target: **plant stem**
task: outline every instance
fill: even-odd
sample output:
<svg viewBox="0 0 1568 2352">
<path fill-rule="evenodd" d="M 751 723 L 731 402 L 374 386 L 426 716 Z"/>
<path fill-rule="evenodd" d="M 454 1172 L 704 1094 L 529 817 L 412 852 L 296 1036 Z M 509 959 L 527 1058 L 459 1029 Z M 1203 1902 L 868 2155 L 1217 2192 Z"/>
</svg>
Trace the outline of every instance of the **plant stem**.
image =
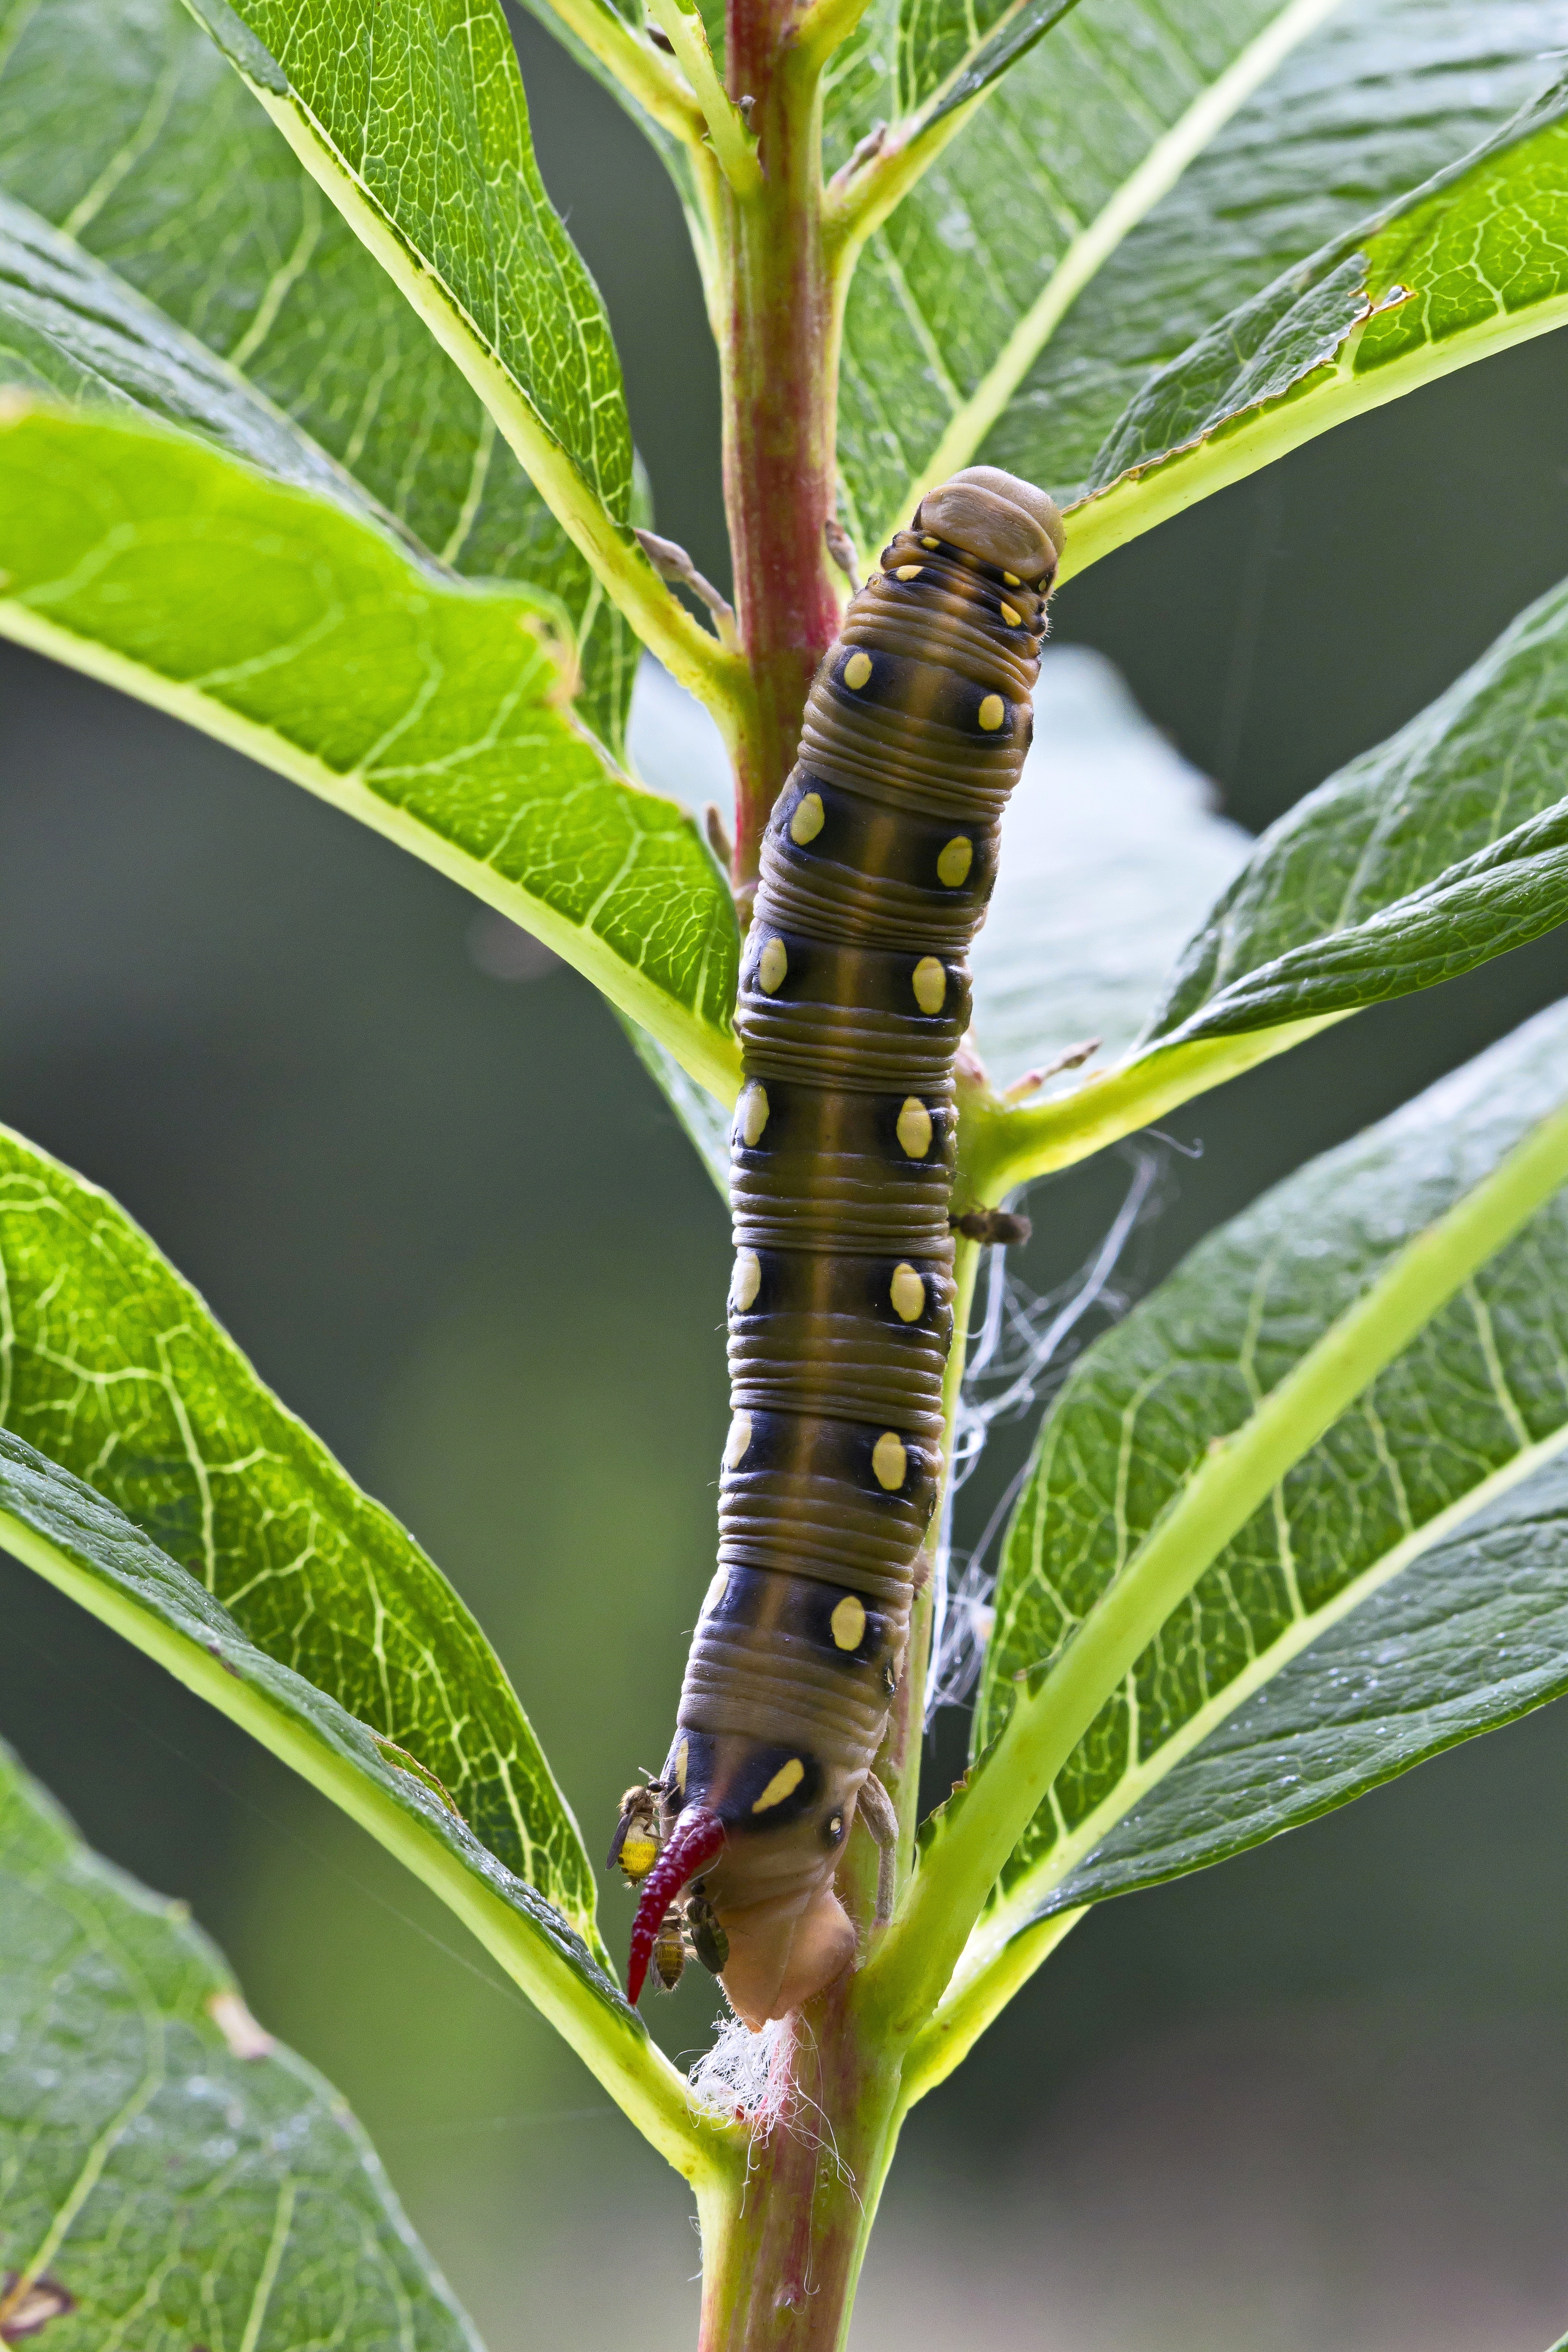
<svg viewBox="0 0 1568 2352">
<path fill-rule="evenodd" d="M 755 880 L 762 826 L 794 761 L 806 692 L 839 617 L 823 536 L 836 498 L 832 295 L 822 246 L 819 69 L 793 40 L 794 0 L 729 0 L 726 78 L 732 100 L 750 99 L 762 180 L 752 194 L 723 194 L 729 234 L 726 320 L 723 343 L 724 473 L 741 638 L 751 669 L 754 702 L 738 745 L 734 876 L 738 890 Z"/>
</svg>

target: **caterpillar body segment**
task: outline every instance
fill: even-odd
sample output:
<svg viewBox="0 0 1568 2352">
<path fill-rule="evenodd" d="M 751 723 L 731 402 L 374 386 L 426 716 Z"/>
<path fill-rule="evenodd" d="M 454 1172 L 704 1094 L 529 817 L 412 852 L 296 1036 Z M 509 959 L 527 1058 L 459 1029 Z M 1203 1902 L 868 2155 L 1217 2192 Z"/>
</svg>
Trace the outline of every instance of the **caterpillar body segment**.
<svg viewBox="0 0 1568 2352">
<path fill-rule="evenodd" d="M 731 1144 L 735 1255 L 729 1315 L 732 1416 L 721 1481 L 719 1564 L 689 1652 L 674 1742 L 658 1785 L 663 1849 L 646 1884 L 634 1936 L 633 1999 L 658 1926 L 677 1888 L 700 1873 L 703 1917 L 731 2005 L 754 2028 L 812 1998 L 853 1959 L 857 1936 L 832 1884 L 903 1667 L 918 1560 L 941 1488 L 943 1374 L 952 1339 L 953 1244 L 949 1223 L 956 1120 L 952 1060 L 970 1017 L 969 947 L 993 888 L 1000 817 L 1029 746 L 1032 689 L 1062 540 L 1061 518 L 1044 494 L 994 468 L 973 467 L 928 495 L 848 608 L 808 696 L 798 758 L 767 825 L 736 1014 L 745 1074 Z"/>
</svg>

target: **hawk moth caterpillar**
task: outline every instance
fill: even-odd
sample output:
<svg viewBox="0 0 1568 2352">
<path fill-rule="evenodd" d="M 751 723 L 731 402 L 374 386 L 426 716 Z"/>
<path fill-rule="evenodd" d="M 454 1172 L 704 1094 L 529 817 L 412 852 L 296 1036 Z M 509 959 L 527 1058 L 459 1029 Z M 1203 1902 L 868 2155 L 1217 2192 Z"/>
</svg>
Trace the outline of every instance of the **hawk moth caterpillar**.
<svg viewBox="0 0 1568 2352">
<path fill-rule="evenodd" d="M 941 1486 L 943 1377 L 952 1328 L 953 1060 L 970 1014 L 968 949 L 991 896 L 1000 818 L 1031 740 L 1031 694 L 1064 532 L 1059 513 L 1045 494 L 994 467 L 972 467 L 927 495 L 851 603 L 808 694 L 798 757 L 767 824 L 735 1015 L 745 1074 L 731 1142 L 735 1255 L 729 1318 L 732 1417 L 721 1480 L 719 1564 L 692 1641 L 672 1748 L 659 1780 L 637 1797 L 639 1832 L 656 1820 L 658 1854 L 642 1873 L 628 1989 L 634 2000 L 683 1888 L 737 2014 L 754 2028 L 801 2005 L 849 1964 L 857 1936 L 832 1883 L 902 1672 L 919 1558 Z"/>
</svg>

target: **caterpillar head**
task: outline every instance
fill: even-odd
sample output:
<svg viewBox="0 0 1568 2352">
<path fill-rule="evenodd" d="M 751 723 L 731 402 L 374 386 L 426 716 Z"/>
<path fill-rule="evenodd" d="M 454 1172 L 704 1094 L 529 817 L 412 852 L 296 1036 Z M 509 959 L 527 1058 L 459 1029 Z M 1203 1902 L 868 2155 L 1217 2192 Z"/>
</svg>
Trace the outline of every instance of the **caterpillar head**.
<svg viewBox="0 0 1568 2352">
<path fill-rule="evenodd" d="M 1065 541 L 1065 524 L 1059 510 L 1045 492 L 994 467 L 978 466 L 964 469 L 925 496 L 916 512 L 911 528 L 934 535 L 1042 592 L 1049 590 Z"/>
</svg>

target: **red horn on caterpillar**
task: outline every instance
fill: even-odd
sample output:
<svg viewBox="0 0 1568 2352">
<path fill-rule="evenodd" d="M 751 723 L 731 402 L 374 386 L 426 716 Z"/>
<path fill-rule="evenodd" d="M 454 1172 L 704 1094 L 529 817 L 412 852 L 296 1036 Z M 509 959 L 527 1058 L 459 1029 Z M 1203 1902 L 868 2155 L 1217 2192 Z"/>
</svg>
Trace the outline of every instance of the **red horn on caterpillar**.
<svg viewBox="0 0 1568 2352">
<path fill-rule="evenodd" d="M 628 1975 L 628 1998 L 634 2007 L 639 1998 L 658 1932 L 674 1895 L 719 1855 L 725 1843 L 725 1829 L 718 1814 L 705 1806 L 690 1806 L 680 1813 L 670 1837 L 643 1885 L 631 1934 Z"/>
</svg>

